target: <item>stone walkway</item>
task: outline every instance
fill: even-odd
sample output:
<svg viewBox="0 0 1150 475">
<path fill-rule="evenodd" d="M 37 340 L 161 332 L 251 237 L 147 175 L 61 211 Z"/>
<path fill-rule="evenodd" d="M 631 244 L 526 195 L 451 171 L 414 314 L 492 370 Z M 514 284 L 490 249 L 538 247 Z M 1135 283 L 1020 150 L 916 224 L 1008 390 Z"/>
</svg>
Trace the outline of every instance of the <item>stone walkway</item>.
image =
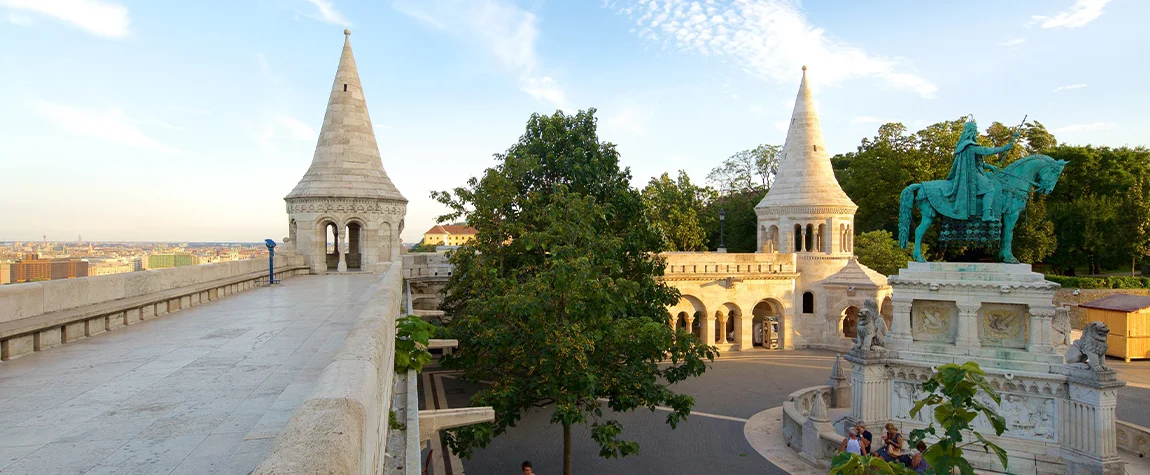
<svg viewBox="0 0 1150 475">
<path fill-rule="evenodd" d="M 352 327 L 379 280 L 379 275 L 297 276 L 273 287 L 257 289 L 0 364 L 0 473 L 7 474 L 170 474 L 247 474 L 261 462 L 295 409 L 310 393 L 315 382 Z"/>
</svg>

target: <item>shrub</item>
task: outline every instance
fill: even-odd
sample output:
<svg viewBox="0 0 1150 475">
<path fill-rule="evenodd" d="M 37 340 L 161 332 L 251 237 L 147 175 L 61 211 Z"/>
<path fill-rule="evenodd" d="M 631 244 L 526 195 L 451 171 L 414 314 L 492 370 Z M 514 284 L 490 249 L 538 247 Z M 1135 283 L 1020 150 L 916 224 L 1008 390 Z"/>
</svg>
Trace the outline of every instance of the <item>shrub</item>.
<svg viewBox="0 0 1150 475">
<path fill-rule="evenodd" d="M 431 360 L 431 355 L 427 348 L 430 337 L 435 333 L 435 327 L 429 323 L 423 321 L 420 317 L 413 315 L 408 316 L 398 320 L 395 339 L 395 368 L 397 372 L 405 372 L 410 368 L 420 372 L 422 367 Z"/>
</svg>

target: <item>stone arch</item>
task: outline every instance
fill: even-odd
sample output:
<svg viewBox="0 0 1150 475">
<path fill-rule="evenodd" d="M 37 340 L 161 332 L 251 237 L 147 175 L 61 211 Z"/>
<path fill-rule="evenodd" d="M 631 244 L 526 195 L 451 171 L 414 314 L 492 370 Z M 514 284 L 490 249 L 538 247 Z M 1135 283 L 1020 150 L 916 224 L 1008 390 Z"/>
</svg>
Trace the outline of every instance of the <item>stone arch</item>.
<svg viewBox="0 0 1150 475">
<path fill-rule="evenodd" d="M 289 232 L 288 239 L 292 248 L 296 248 L 297 238 L 297 222 L 295 218 L 289 218 Z"/>
<path fill-rule="evenodd" d="M 685 311 L 680 311 L 677 315 L 674 321 L 674 329 L 676 333 L 687 330 L 687 325 L 686 321 L 688 317 L 688 313 Z"/>
<path fill-rule="evenodd" d="M 813 224 L 807 223 L 805 230 L 806 232 L 804 238 L 804 251 L 811 252 L 813 249 L 815 239 L 814 232 L 814 228 Z"/>
<path fill-rule="evenodd" d="M 807 314 L 814 313 L 814 295 L 811 291 L 807 291 L 802 294 L 802 303 L 801 307 L 802 313 Z"/>
<path fill-rule="evenodd" d="M 719 309 L 726 318 L 722 326 L 724 335 L 728 343 L 736 343 L 741 341 L 742 335 L 742 319 L 743 317 L 741 309 L 734 303 L 728 302 L 719 306 Z"/>
<path fill-rule="evenodd" d="M 802 224 L 794 224 L 793 247 L 793 252 L 800 252 L 802 249 Z"/>
<path fill-rule="evenodd" d="M 340 225 L 340 221 L 333 217 L 325 215 L 316 220 L 316 234 L 318 238 L 314 241 L 321 252 L 316 252 L 315 255 L 321 255 L 325 256 L 324 269 L 327 271 L 338 271 L 339 253 L 341 236 Z"/>
<path fill-rule="evenodd" d="M 857 335 L 857 329 L 859 310 L 857 306 L 852 305 L 847 307 L 840 313 L 839 324 L 839 331 L 842 336 L 848 338 L 855 338 Z"/>
<path fill-rule="evenodd" d="M 779 252 L 779 229 L 777 225 L 772 225 L 766 228 L 765 235 L 766 236 L 763 251 L 766 252 L 775 253 Z"/>
<path fill-rule="evenodd" d="M 763 299 L 756 303 L 752 310 L 751 339 L 752 346 L 758 348 L 777 348 L 778 344 L 783 306 L 775 299 Z"/>
<path fill-rule="evenodd" d="M 376 258 L 379 262 L 384 263 L 390 262 L 398 256 L 397 250 L 394 248 L 395 244 L 392 238 L 393 234 L 392 223 L 385 221 L 381 221 L 376 229 L 374 238 L 378 241 L 373 246 L 376 251 Z M 398 234 L 402 228 L 394 233 Z M 402 219 L 399 224 L 402 225 Z"/>
<path fill-rule="evenodd" d="M 359 217 L 352 217 L 344 220 L 344 226 L 347 232 L 346 237 L 347 247 L 345 256 L 347 268 L 352 269 L 360 269 L 364 267 L 364 260 L 365 250 L 371 246 L 367 223 Z"/>
</svg>

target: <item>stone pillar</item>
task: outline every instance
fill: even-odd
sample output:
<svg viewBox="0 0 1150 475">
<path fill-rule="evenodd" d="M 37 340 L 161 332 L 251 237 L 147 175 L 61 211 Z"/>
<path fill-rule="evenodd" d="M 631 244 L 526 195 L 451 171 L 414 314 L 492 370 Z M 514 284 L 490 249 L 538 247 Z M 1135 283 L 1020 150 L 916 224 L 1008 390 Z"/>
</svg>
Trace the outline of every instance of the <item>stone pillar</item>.
<svg viewBox="0 0 1150 475">
<path fill-rule="evenodd" d="M 794 318 L 793 314 L 794 310 L 791 308 L 783 308 L 783 314 L 779 317 L 780 321 L 780 333 L 779 337 L 780 341 L 780 349 L 785 350 L 791 350 L 795 349 L 794 336 Z"/>
<path fill-rule="evenodd" d="M 831 387 L 831 399 L 830 403 L 831 407 L 840 408 L 845 407 L 851 403 L 851 388 L 849 379 L 842 369 L 842 362 L 841 355 L 836 354 L 836 359 L 831 371 L 831 374 L 826 384 Z"/>
<path fill-rule="evenodd" d="M 749 351 L 753 349 L 753 325 L 752 318 L 740 314 L 737 318 L 736 325 L 738 326 L 737 330 L 736 338 L 739 345 L 739 351 Z"/>
<path fill-rule="evenodd" d="M 686 332 L 689 334 L 693 334 L 693 332 L 694 326 L 693 328 L 694 316 L 692 315 L 687 315 L 685 318 L 686 328 Z"/>
<path fill-rule="evenodd" d="M 800 251 L 807 251 L 811 250 L 806 246 L 807 240 L 807 236 L 806 225 L 801 225 L 799 233 L 800 237 L 799 243 Z"/>
<path fill-rule="evenodd" d="M 702 336 L 701 341 L 705 344 L 711 345 L 715 343 L 715 338 L 717 318 L 713 316 L 702 315 L 703 321 L 701 328 Z"/>
<path fill-rule="evenodd" d="M 1056 309 L 1053 306 L 1049 307 L 1031 307 L 1029 311 L 1030 315 L 1029 328 L 1029 340 L 1027 344 L 1027 350 L 1032 353 L 1052 354 L 1054 351 L 1051 332 L 1052 322 Z"/>
<path fill-rule="evenodd" d="M 337 272 L 347 272 L 347 266 L 345 257 L 346 247 L 345 242 L 344 244 L 345 233 L 343 229 L 337 226 L 335 234 L 335 246 L 338 257 L 338 261 Z"/>
<path fill-rule="evenodd" d="M 1062 453 L 1069 474 L 1124 475 L 1124 464 L 1117 451 L 1115 407 L 1118 389 L 1125 384 L 1118 381 L 1113 371 L 1095 373 L 1084 370 L 1073 370 L 1069 385 L 1069 401 L 1064 402 L 1064 416 L 1061 421 L 1059 438 L 1062 444 Z M 1084 378 L 1076 377 L 1087 374 Z"/>
<path fill-rule="evenodd" d="M 955 343 L 956 347 L 965 348 L 977 348 L 981 346 L 978 335 L 978 311 L 981 304 L 958 303 L 958 322 L 957 333 Z"/>
<path fill-rule="evenodd" d="M 862 422 L 868 426 L 880 427 L 891 420 L 891 395 L 890 380 L 886 373 L 886 359 L 851 354 L 845 358 L 852 363 L 851 380 L 851 403 L 849 419 L 853 422 Z"/>
<path fill-rule="evenodd" d="M 893 349 L 909 349 L 913 339 L 911 329 L 911 318 L 912 300 L 908 299 L 901 299 L 896 297 L 892 299 L 893 315 L 893 321 L 891 331 L 887 339 L 887 347 Z"/>
</svg>

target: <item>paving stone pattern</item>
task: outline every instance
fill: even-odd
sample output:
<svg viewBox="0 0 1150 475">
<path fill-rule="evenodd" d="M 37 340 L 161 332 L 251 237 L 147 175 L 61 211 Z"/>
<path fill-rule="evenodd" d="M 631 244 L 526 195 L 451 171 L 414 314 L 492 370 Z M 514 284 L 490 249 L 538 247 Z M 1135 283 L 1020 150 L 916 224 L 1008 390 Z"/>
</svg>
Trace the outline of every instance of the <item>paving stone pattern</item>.
<svg viewBox="0 0 1150 475">
<path fill-rule="evenodd" d="M 303 401 L 357 319 L 380 275 L 296 276 L 273 287 L 257 289 L 47 351 L 0 363 L 0 473 L 7 474 L 248 474 L 266 457 L 275 439 L 298 405 Z"/>
</svg>

